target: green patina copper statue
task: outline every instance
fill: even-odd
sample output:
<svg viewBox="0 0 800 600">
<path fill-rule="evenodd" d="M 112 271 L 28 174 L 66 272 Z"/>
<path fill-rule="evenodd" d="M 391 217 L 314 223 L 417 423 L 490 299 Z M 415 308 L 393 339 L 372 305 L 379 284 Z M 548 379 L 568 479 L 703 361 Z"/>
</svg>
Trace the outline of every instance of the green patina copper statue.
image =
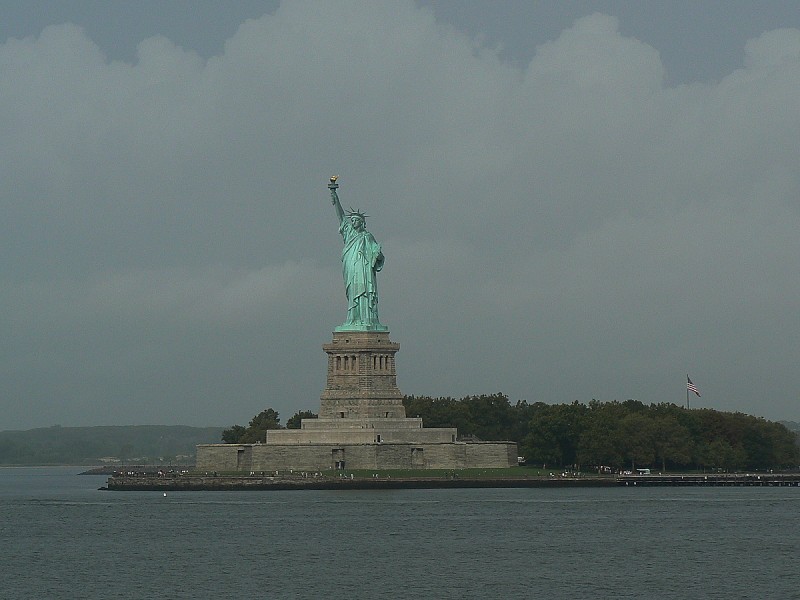
<svg viewBox="0 0 800 600">
<path fill-rule="evenodd" d="M 378 312 L 377 272 L 383 268 L 384 258 L 380 246 L 366 228 L 365 221 L 366 216 L 363 212 L 350 209 L 347 213 L 342 209 L 337 192 L 337 176 L 332 176 L 329 185 L 331 200 L 340 223 L 339 231 L 343 238 L 344 244 L 341 257 L 345 289 L 348 305 L 347 318 L 344 324 L 335 328 L 336 331 L 385 331 L 389 328 L 379 323 Z"/>
</svg>

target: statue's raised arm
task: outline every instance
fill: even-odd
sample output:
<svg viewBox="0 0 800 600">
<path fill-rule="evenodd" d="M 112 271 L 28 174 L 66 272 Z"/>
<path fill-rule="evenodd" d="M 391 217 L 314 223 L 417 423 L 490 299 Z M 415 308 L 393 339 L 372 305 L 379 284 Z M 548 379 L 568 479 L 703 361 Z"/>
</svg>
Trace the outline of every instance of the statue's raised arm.
<svg viewBox="0 0 800 600">
<path fill-rule="evenodd" d="M 337 182 L 339 176 L 335 175 L 330 178 L 330 182 L 328 186 L 331 196 L 331 201 L 335 209 L 338 219 L 340 223 L 344 218 L 344 212 L 341 206 L 338 196 L 337 191 L 338 186 Z"/>
<path fill-rule="evenodd" d="M 384 258 L 380 245 L 366 228 L 366 214 L 358 210 L 351 209 L 345 213 L 341 206 L 337 192 L 337 176 L 332 176 L 328 185 L 333 205 L 339 221 L 339 232 L 343 239 L 344 245 L 341 257 L 346 296 L 348 303 L 347 319 L 344 324 L 336 328 L 337 331 L 384 331 L 388 328 L 379 322 L 378 311 L 377 273 L 383 268 Z"/>
</svg>

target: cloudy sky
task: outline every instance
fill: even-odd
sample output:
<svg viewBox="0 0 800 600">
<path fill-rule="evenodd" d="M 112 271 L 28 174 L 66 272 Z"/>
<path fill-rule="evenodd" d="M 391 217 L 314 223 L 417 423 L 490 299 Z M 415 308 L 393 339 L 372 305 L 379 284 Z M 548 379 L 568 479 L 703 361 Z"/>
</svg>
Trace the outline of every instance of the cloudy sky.
<svg viewBox="0 0 800 600">
<path fill-rule="evenodd" d="M 337 225 L 325 185 L 337 172 L 343 205 L 362 209 L 387 258 L 379 280 L 381 318 L 399 344 L 398 383 L 404 394 L 456 396 L 503 391 L 514 401 L 634 400 L 685 403 L 687 373 L 702 391 L 692 405 L 800 421 L 800 235 L 800 12 L 790 2 L 342 2 L 22 0 L 5 4 L 0 25 L 0 246 L 0 430 L 54 425 L 145 424 L 227 425 L 245 422 L 268 406 L 287 418 L 300 409 L 318 409 L 327 360 L 321 346 L 346 316 Z"/>
</svg>

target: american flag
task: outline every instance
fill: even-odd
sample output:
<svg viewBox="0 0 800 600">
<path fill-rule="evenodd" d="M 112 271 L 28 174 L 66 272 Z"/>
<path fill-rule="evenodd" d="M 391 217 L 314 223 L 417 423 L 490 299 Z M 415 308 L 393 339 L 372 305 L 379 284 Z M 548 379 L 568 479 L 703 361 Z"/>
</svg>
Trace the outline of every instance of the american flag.
<svg viewBox="0 0 800 600">
<path fill-rule="evenodd" d="M 699 397 L 701 396 L 700 392 L 696 386 L 687 375 L 687 389 L 695 394 Z"/>
</svg>

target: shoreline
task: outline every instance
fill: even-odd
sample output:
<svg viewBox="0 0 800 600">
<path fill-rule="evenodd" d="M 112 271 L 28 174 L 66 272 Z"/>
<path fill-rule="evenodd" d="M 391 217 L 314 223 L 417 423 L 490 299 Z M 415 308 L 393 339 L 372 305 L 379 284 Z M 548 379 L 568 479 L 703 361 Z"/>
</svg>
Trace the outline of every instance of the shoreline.
<svg viewBox="0 0 800 600">
<path fill-rule="evenodd" d="M 489 488 L 556 488 L 579 487 L 591 488 L 610 487 L 695 487 L 699 486 L 740 487 L 800 487 L 800 473 L 794 474 L 752 474 L 698 475 L 694 474 L 567 477 L 377 477 L 364 478 L 281 476 L 277 477 L 255 476 L 196 476 L 118 475 L 109 478 L 103 491 L 229 491 L 348 490 L 441 489 Z"/>
</svg>

